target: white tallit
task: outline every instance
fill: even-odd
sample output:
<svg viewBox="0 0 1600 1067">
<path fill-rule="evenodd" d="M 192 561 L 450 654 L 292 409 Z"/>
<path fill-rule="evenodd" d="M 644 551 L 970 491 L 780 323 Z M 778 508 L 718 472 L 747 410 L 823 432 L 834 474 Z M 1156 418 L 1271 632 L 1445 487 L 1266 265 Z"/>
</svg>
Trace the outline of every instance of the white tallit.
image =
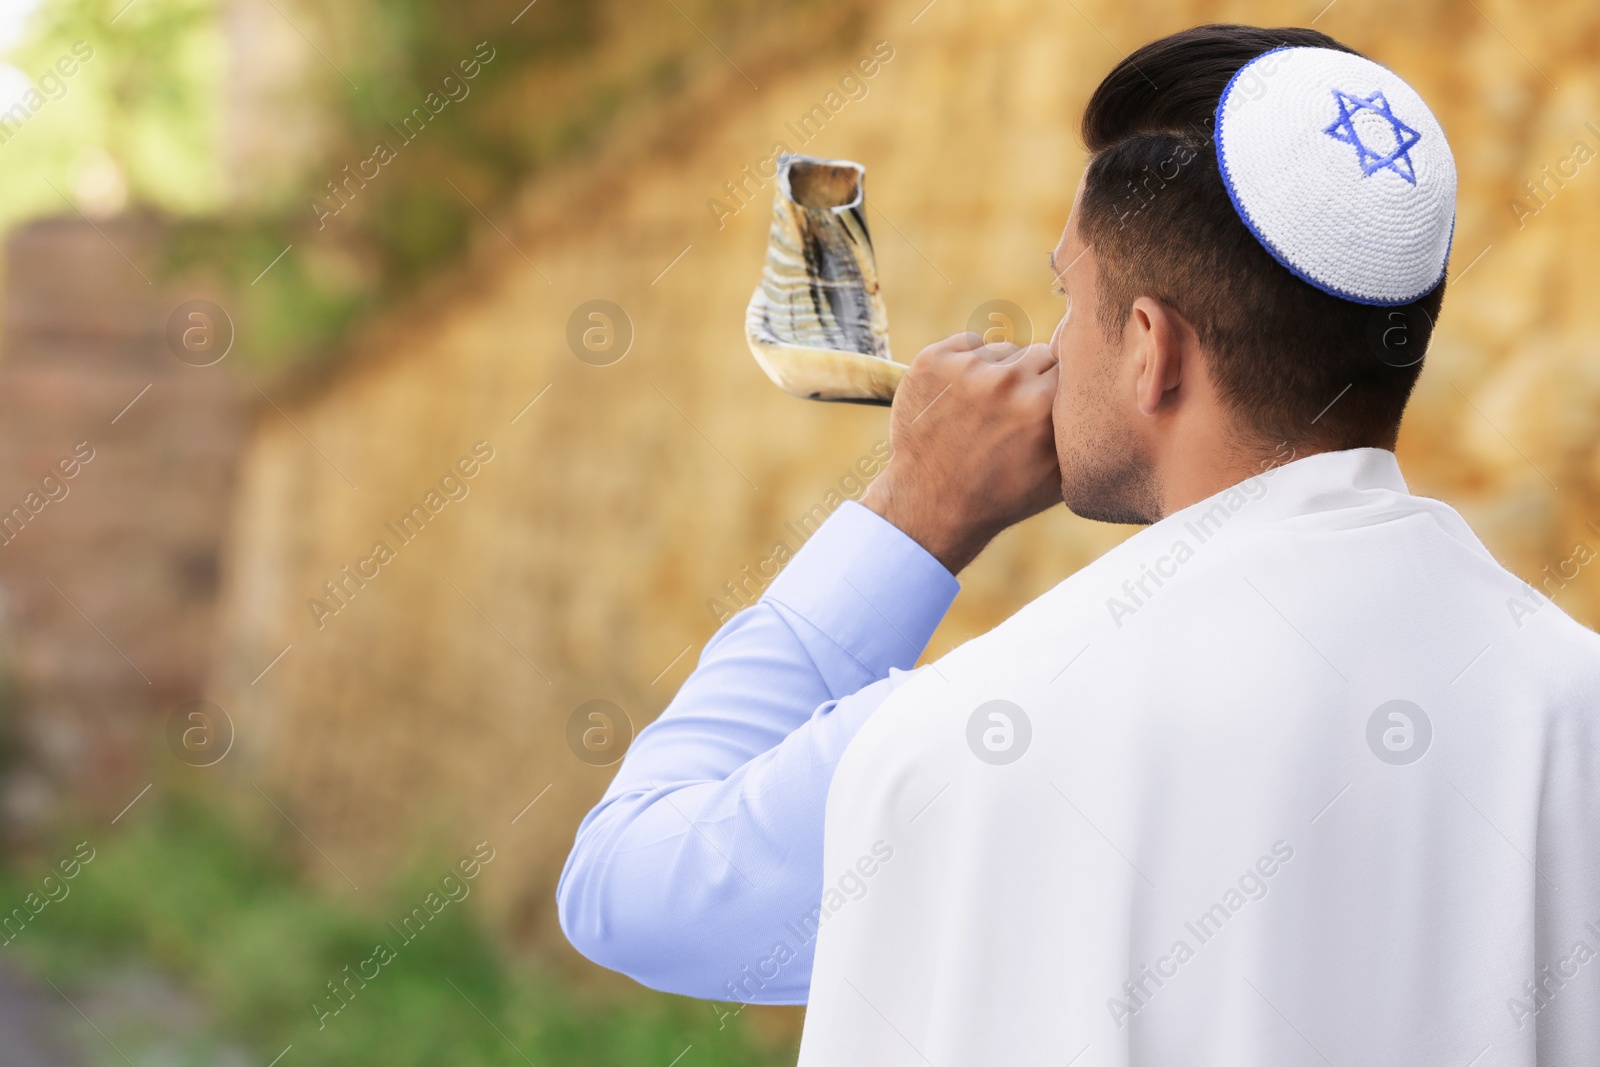
<svg viewBox="0 0 1600 1067">
<path fill-rule="evenodd" d="M 821 928 L 800 1059 L 801 1067 L 1225 1065 L 1229 1067 L 1512 1067 L 1600 1065 L 1600 640 L 1499 566 L 1450 506 L 1409 494 L 1391 452 L 1368 449 L 1313 455 L 1284 465 L 1150 526 L 986 634 L 919 671 L 867 721 L 840 761 L 827 804 L 824 885 L 850 888 Z"/>
</svg>

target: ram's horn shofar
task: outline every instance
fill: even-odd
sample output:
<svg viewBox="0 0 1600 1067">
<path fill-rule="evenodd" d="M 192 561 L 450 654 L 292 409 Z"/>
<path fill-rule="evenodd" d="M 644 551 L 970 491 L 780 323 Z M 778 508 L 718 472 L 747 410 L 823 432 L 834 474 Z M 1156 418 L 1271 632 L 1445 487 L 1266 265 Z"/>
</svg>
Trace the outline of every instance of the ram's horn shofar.
<svg viewBox="0 0 1600 1067">
<path fill-rule="evenodd" d="M 890 357 L 886 316 L 865 216 L 863 166 L 853 162 L 787 154 L 779 158 L 774 211 L 765 267 L 747 309 L 746 334 L 752 353 L 766 374 L 785 391 L 805 399 L 889 404 L 906 368 Z"/>
</svg>

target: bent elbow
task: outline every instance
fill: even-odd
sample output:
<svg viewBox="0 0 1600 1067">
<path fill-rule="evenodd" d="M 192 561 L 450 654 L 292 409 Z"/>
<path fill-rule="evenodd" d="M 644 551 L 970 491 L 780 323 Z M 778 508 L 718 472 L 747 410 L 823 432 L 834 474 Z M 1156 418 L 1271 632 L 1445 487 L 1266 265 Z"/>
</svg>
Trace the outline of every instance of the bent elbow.
<svg viewBox="0 0 1600 1067">
<path fill-rule="evenodd" d="M 654 988 L 661 988 L 659 973 L 662 965 L 660 939 L 672 937 L 677 924 L 666 914 L 654 883 L 640 877 L 638 872 L 613 865 L 606 850 L 591 836 L 580 835 L 567 861 L 557 888 L 558 923 L 572 947 L 594 964 L 618 972 Z"/>
<path fill-rule="evenodd" d="M 559 925 L 572 947 L 594 964 L 623 974 L 648 988 L 680 995 L 708 998 L 722 997 L 728 976 L 715 948 L 716 939 L 704 937 L 707 913 L 697 906 L 692 894 L 673 894 L 670 875 L 611 862 L 605 850 L 580 838 L 568 859 L 556 891 Z"/>
<path fill-rule="evenodd" d="M 613 959 L 617 940 L 610 936 L 603 880 L 595 875 L 593 858 L 585 852 L 581 838 L 567 859 L 557 887 L 557 911 L 560 928 L 573 948 L 590 961 L 613 970 L 625 970 Z"/>
<path fill-rule="evenodd" d="M 638 812 L 614 807 L 581 827 L 556 889 L 559 925 L 570 944 L 587 959 L 653 989 L 691 997 L 778 1003 L 804 1003 L 812 946 L 802 943 L 780 962 L 766 961 L 774 973 L 744 978 L 749 968 L 771 955 L 773 932 L 787 939 L 753 885 L 719 853 L 702 851 L 698 837 L 671 834 L 663 838 L 639 831 Z M 751 983 L 741 992 L 735 983 Z"/>
</svg>

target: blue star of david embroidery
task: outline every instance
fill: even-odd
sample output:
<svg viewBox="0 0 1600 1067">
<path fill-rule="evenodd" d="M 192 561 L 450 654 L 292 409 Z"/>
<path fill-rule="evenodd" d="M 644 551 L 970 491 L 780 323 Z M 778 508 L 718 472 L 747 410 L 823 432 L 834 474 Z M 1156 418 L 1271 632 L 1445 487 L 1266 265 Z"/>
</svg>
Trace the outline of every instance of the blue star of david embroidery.
<svg viewBox="0 0 1600 1067">
<path fill-rule="evenodd" d="M 1333 89 L 1339 108 L 1339 117 L 1323 131 L 1336 140 L 1354 146 L 1365 176 L 1369 177 L 1380 170 L 1390 169 L 1415 186 L 1417 180 L 1408 151 L 1420 141 L 1422 135 L 1394 115 L 1388 102 L 1381 91 L 1376 91 L 1365 97 Z M 1376 150 L 1363 141 L 1354 123 L 1354 116 L 1363 111 L 1372 111 L 1390 124 L 1396 141 L 1393 148 L 1385 152 Z"/>
</svg>

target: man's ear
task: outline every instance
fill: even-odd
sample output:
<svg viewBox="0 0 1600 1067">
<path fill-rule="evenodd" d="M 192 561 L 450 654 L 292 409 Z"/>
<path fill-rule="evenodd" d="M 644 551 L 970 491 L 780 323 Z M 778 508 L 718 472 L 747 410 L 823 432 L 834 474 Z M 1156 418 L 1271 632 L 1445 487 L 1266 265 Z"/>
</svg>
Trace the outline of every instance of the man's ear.
<svg viewBox="0 0 1600 1067">
<path fill-rule="evenodd" d="M 1192 328 L 1176 310 L 1154 298 L 1138 297 L 1131 306 L 1128 326 L 1135 349 L 1134 355 L 1137 374 L 1135 385 L 1137 404 L 1142 415 L 1154 415 L 1173 398 L 1172 394 L 1181 384 L 1186 372 L 1192 373 L 1197 369 L 1190 365 L 1197 352 L 1197 338 Z"/>
</svg>

